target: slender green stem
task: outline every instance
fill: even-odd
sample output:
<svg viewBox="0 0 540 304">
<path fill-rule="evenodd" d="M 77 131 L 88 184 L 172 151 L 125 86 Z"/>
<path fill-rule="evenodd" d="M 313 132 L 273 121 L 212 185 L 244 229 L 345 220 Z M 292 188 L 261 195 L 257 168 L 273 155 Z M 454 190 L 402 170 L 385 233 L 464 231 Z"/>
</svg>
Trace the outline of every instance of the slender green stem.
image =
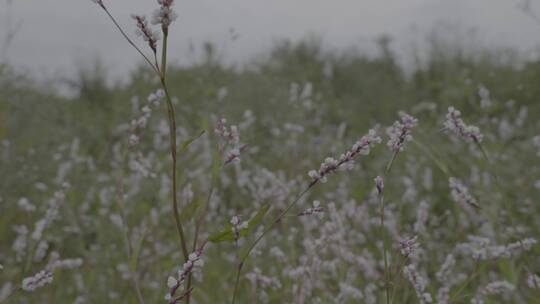
<svg viewBox="0 0 540 304">
<path fill-rule="evenodd" d="M 398 268 L 397 275 L 396 274 L 397 279 L 401 281 L 401 275 L 403 270 L 403 266 L 408 260 L 408 258 L 405 258 L 403 261 L 398 264 Z M 398 284 L 394 284 L 394 287 L 392 291 L 392 294 L 390 302 L 391 304 L 392 302 L 393 304 L 396 293 L 397 287 L 396 285 Z"/>
<path fill-rule="evenodd" d="M 394 162 L 397 157 L 399 151 L 395 151 L 393 154 L 391 159 L 387 165 L 385 169 L 385 171 L 384 175 L 388 174 L 390 171 Z"/>
<path fill-rule="evenodd" d="M 162 79 L 162 86 L 165 92 L 167 105 L 168 109 L 169 127 L 170 131 L 170 151 L 173 163 L 171 172 L 172 176 L 172 187 L 173 209 L 173 213 L 175 220 L 176 226 L 180 239 L 182 249 L 185 260 L 187 261 L 189 255 L 185 237 L 182 224 L 180 219 L 178 203 L 176 194 L 177 190 L 177 174 L 176 170 L 177 166 L 176 147 L 176 125 L 174 108 L 172 102 L 164 77 Z"/>
<path fill-rule="evenodd" d="M 240 262 L 241 263 L 243 263 L 249 256 L 251 252 L 258 243 L 269 231 L 273 229 L 276 224 L 280 222 L 284 215 L 286 215 L 291 208 L 316 184 L 317 183 L 311 183 L 308 187 L 301 192 L 286 208 L 286 209 L 281 212 L 269 225 L 263 232 L 252 244 L 248 249 L 246 253 L 241 257 Z"/>
<path fill-rule="evenodd" d="M 453 300 L 460 295 L 461 295 L 462 291 L 477 277 L 480 275 L 479 268 L 479 263 L 477 260 L 477 262 L 475 265 L 475 270 L 471 276 L 461 285 L 459 289 L 450 296 L 451 303 L 454 302 Z"/>
<path fill-rule="evenodd" d="M 412 143 L 416 146 L 430 158 L 441 171 L 442 172 L 448 177 L 450 177 L 451 176 L 449 170 L 445 164 L 438 158 L 423 144 L 415 139 L 414 140 L 413 138 Z"/>
<path fill-rule="evenodd" d="M 238 265 L 237 271 L 234 288 L 233 293 L 233 295 L 232 302 L 230 303 L 234 304 L 236 300 L 237 292 L 239 284 L 239 282 L 241 271 L 243 267 L 244 263 L 242 262 L 241 261 Z"/>
<path fill-rule="evenodd" d="M 384 190 L 382 187 L 379 191 L 380 209 L 380 224 L 381 232 L 383 235 L 383 248 L 384 270 L 384 283 L 385 287 L 386 303 L 390 304 L 390 293 L 389 289 L 390 279 L 390 274 L 388 268 L 388 258 L 387 254 L 388 250 L 388 236 L 386 232 L 385 225 L 385 215 Z M 385 169 L 383 176 L 386 178 L 390 171 L 397 157 L 399 150 L 395 150 L 393 154 Z"/>
</svg>

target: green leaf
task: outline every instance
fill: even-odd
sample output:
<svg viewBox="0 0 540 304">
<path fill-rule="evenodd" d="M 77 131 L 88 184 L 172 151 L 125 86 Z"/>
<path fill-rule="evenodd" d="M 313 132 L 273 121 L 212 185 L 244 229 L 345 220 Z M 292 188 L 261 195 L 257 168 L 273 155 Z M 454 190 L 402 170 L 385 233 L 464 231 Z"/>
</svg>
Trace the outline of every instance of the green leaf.
<svg viewBox="0 0 540 304">
<path fill-rule="evenodd" d="M 201 137 L 205 132 L 204 128 L 203 130 L 201 130 L 194 136 L 188 139 L 181 144 L 179 152 L 181 153 L 185 152 L 190 145 L 195 141 Z"/>
<path fill-rule="evenodd" d="M 240 229 L 238 233 L 240 237 L 246 236 L 249 232 L 254 231 L 254 229 L 262 220 L 270 208 L 270 204 L 265 202 L 258 211 L 248 222 L 248 227 Z M 227 224 L 225 228 L 219 232 L 216 233 L 208 237 L 209 241 L 216 243 L 227 241 L 235 241 L 235 236 L 232 229 L 234 227 L 230 224 Z"/>
<path fill-rule="evenodd" d="M 129 262 L 129 265 L 131 272 L 136 272 L 137 269 L 139 256 L 142 248 L 142 245 L 147 234 L 147 230 L 144 230 L 141 235 L 136 244 Z"/>
</svg>

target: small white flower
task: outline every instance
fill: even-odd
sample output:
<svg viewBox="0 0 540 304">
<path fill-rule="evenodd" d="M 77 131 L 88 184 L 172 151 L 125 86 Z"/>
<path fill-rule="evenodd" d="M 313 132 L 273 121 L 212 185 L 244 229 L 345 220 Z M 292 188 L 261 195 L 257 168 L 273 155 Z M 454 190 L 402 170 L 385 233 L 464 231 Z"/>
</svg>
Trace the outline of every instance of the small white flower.
<svg viewBox="0 0 540 304">
<path fill-rule="evenodd" d="M 382 194 L 384 187 L 384 182 L 382 177 L 378 176 L 374 179 L 376 186 L 377 192 L 379 195 Z"/>
<path fill-rule="evenodd" d="M 177 283 L 177 281 L 174 277 L 170 276 L 169 276 L 167 280 L 167 285 L 169 288 L 173 288 Z"/>
<path fill-rule="evenodd" d="M 237 224 L 241 221 L 240 220 L 238 216 L 233 216 L 231 220 L 230 221 L 231 224 L 234 225 L 239 225 Z"/>
</svg>

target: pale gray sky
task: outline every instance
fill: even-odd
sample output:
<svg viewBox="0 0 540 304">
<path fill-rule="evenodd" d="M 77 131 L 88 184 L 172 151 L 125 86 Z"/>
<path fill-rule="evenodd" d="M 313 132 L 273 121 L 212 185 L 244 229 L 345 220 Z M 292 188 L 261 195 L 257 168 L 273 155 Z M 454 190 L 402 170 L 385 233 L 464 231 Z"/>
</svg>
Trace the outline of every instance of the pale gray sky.
<svg viewBox="0 0 540 304">
<path fill-rule="evenodd" d="M 369 52 L 374 46 L 373 39 L 382 34 L 389 34 L 395 39 L 394 47 L 404 54 L 412 51 L 414 42 L 422 41 L 427 33 L 441 23 L 453 25 L 446 34 L 452 36 L 456 28 L 463 33 L 474 28 L 478 40 L 485 45 L 512 47 L 524 52 L 533 49 L 540 44 L 540 26 L 516 7 L 519 0 L 189 0 L 177 0 L 175 7 L 179 17 L 172 30 L 172 59 L 184 63 L 194 60 L 195 56 L 188 51 L 190 42 L 199 49 L 202 41 L 213 41 L 228 62 L 242 63 L 265 51 L 278 38 L 300 39 L 311 33 L 317 33 L 329 48 L 344 48 L 356 46 Z M 117 77 L 132 68 L 139 59 L 134 51 L 125 43 L 101 10 L 89 0 L 13 0 L 12 17 L 15 22 L 20 22 L 21 26 L 5 57 L 16 66 L 46 75 L 72 72 L 76 63 L 84 59 L 90 61 L 98 55 Z M 129 32 L 133 32 L 134 25 L 129 17 L 131 13 L 144 13 L 149 15 L 156 6 L 155 0 L 103 0 Z M 0 0 L 0 36 L 5 29 L 6 0 Z M 238 34 L 238 40 L 231 40 L 231 28 Z M 533 6 L 540 12 L 540 3 L 534 5 L 538 0 L 533 0 Z"/>
</svg>

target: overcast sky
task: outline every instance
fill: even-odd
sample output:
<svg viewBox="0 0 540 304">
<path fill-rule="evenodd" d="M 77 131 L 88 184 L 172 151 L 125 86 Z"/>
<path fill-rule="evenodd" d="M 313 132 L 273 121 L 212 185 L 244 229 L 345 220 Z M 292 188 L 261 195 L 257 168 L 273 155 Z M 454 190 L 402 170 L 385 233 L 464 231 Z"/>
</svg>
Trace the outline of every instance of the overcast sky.
<svg viewBox="0 0 540 304">
<path fill-rule="evenodd" d="M 430 30 L 439 27 L 439 32 L 453 36 L 474 30 L 476 38 L 481 44 L 516 48 L 524 52 L 532 50 L 540 44 L 540 26 L 516 7 L 520 0 L 189 0 L 177 0 L 175 7 L 179 17 L 172 30 L 171 39 L 172 59 L 185 64 L 197 58 L 189 49 L 190 43 L 199 51 L 202 41 L 213 41 L 228 62 L 239 63 L 248 61 L 258 54 L 264 53 L 277 39 L 286 38 L 297 40 L 314 33 L 320 36 L 327 47 L 342 49 L 355 46 L 368 52 L 374 48 L 374 39 L 382 34 L 388 34 L 394 38 L 394 48 L 403 54 L 411 53 L 415 42 L 422 41 Z M 11 13 L 13 24 L 20 24 L 20 28 L 7 53 L 2 55 L 14 65 L 47 75 L 73 71 L 76 62 L 89 61 L 98 56 L 117 75 L 125 74 L 139 59 L 136 53 L 123 41 L 103 12 L 89 0 L 13 0 L 13 8 Z M 104 0 L 111 11 L 132 34 L 134 26 L 129 17 L 131 13 L 151 14 L 156 5 L 155 0 Z M 5 0 L 0 0 L 0 39 L 5 30 L 7 8 Z M 540 14 L 540 2 L 534 7 Z M 439 24 L 452 25 L 444 28 Z"/>
</svg>

